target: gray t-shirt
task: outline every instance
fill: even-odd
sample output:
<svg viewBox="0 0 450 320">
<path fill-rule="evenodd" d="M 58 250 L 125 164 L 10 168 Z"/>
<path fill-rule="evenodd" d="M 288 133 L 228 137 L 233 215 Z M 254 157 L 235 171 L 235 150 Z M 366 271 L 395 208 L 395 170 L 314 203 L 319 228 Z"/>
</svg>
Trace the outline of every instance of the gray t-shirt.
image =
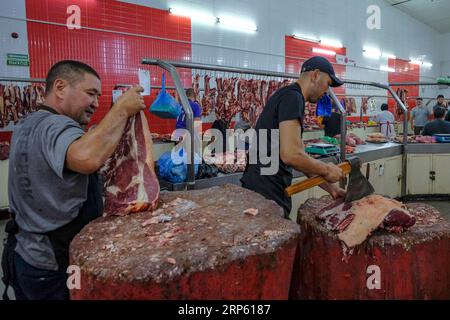
<svg viewBox="0 0 450 320">
<path fill-rule="evenodd" d="M 424 125 L 428 123 L 429 110 L 424 106 L 420 107 L 416 107 L 412 110 L 411 115 L 414 119 L 414 126 L 417 127 L 421 127 L 426 126 Z"/>
<path fill-rule="evenodd" d="M 42 234 L 56 229 L 72 221 L 78 214 L 87 196 L 88 176 L 70 171 L 64 168 L 66 153 L 68 148 L 71 143 L 82 136 L 84 132 L 78 123 L 66 116 L 54 114 L 41 110 L 27 116 L 15 126 L 10 150 L 8 190 L 10 207 L 11 211 L 15 213 L 20 230 L 16 236 L 17 240 L 16 252 L 28 263 L 37 268 L 52 270 L 59 269 L 48 237 Z"/>
</svg>

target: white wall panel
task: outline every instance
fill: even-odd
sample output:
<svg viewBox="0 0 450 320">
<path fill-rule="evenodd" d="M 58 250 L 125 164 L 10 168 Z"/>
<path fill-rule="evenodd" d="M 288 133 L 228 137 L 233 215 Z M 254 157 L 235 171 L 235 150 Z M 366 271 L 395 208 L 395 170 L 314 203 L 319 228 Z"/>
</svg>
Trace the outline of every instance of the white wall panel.
<svg viewBox="0 0 450 320">
<path fill-rule="evenodd" d="M 26 23 L 27 22 L 3 18 L 3 17 L 22 18 L 26 17 L 25 10 L 25 0 L 8 0 L 7 4 L 2 4 L 0 11 L 0 76 L 17 77 L 29 77 L 29 68 L 21 66 L 7 66 L 6 62 L 8 53 L 28 54 L 28 41 Z M 14 40 L 11 36 L 12 31 L 19 34 L 19 38 Z"/>
</svg>

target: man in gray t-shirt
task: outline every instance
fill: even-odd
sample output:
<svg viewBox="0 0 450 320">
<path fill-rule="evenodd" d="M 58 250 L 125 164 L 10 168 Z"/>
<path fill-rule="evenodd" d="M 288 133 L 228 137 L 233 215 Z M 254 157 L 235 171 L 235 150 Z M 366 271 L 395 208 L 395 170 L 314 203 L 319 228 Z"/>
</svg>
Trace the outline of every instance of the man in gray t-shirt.
<svg viewBox="0 0 450 320">
<path fill-rule="evenodd" d="M 413 128 L 415 136 L 416 135 L 420 135 L 422 130 L 427 123 L 428 121 L 429 112 L 425 105 L 424 107 L 423 105 L 423 101 L 420 97 L 416 99 L 416 107 L 412 110 L 410 118 L 411 124 L 412 129 Z"/>
<path fill-rule="evenodd" d="M 102 202 L 95 173 L 113 153 L 122 135 L 127 119 L 145 108 L 143 100 L 139 93 L 144 90 L 140 87 L 133 87 L 122 96 L 94 129 L 86 133 L 82 128 L 89 123 L 91 116 L 99 107 L 98 98 L 101 93 L 100 77 L 92 67 L 77 61 L 65 60 L 57 63 L 49 70 L 46 81 L 46 91 L 45 100 L 40 110 L 26 116 L 15 126 L 12 138 L 10 154 L 8 189 L 10 208 L 15 224 L 17 232 L 10 232 L 5 250 L 9 253 L 5 262 L 8 267 L 5 273 L 16 275 L 6 284 L 12 284 L 17 299 L 37 300 L 44 299 L 69 299 L 69 293 L 66 283 L 67 278 L 68 252 L 70 241 L 89 221 L 102 214 Z"/>
</svg>

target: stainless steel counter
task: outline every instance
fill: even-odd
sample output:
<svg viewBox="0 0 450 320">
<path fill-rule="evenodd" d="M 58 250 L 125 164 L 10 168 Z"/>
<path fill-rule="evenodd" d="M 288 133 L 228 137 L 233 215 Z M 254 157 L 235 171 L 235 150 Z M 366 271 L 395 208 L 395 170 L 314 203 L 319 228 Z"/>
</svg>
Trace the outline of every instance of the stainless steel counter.
<svg viewBox="0 0 450 320">
<path fill-rule="evenodd" d="M 357 146 L 354 154 L 348 156 L 357 156 L 365 163 L 391 157 L 398 156 L 402 154 L 403 145 L 396 143 L 375 144 L 371 143 L 367 143 L 366 145 Z M 202 189 L 218 185 L 231 183 L 240 185 L 240 178 L 242 177 L 242 173 L 236 173 L 232 174 L 223 174 L 214 178 L 195 180 L 195 189 Z M 450 144 L 440 144 L 410 144 L 407 146 L 409 154 L 422 154 L 445 153 L 450 153 Z M 162 181 L 160 183 L 162 188 L 172 191 L 184 190 L 186 184 L 184 183 L 173 184 Z M 332 162 L 337 163 L 337 158 L 332 157 L 318 159 L 325 162 Z M 301 172 L 294 170 L 293 177 L 296 178 L 304 176 Z"/>
<path fill-rule="evenodd" d="M 436 143 L 434 144 L 408 144 L 407 149 L 407 153 L 410 154 L 433 154 L 446 153 L 450 153 L 450 143 Z"/>
</svg>

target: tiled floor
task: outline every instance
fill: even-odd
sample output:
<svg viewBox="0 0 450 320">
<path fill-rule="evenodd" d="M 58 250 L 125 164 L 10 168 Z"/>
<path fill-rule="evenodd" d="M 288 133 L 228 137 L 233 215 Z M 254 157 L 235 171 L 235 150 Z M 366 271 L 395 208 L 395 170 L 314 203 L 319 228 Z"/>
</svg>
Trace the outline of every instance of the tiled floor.
<svg viewBox="0 0 450 320">
<path fill-rule="evenodd" d="M 444 201 L 429 201 L 425 203 L 427 203 L 435 207 L 450 221 L 450 202 Z M 4 230 L 6 222 L 6 220 L 0 220 L 0 239 L 2 240 L 4 239 L 5 235 Z M 4 289 L 4 285 L 0 280 L 0 294 L 2 294 Z M 8 292 L 9 292 L 9 297 L 12 298 L 14 297 L 12 289 L 10 288 Z M 0 245 L 0 257 L 3 250 L 3 240 Z"/>
</svg>

